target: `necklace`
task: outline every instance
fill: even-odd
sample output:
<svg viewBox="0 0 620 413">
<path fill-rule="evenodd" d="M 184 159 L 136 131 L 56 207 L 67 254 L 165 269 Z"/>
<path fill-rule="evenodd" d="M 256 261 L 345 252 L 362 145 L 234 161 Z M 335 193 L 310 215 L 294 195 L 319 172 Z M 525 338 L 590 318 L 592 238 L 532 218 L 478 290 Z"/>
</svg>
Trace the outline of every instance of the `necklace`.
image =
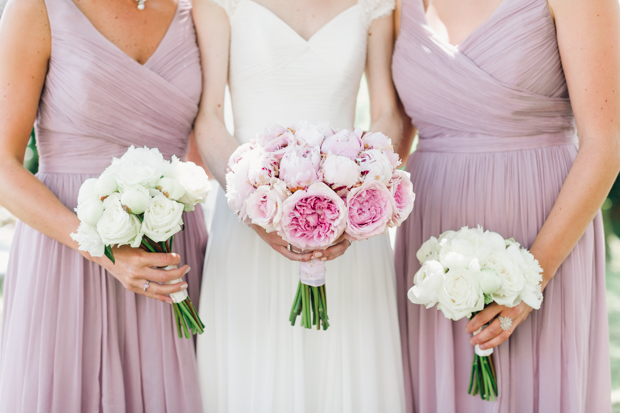
<svg viewBox="0 0 620 413">
<path fill-rule="evenodd" d="M 139 4 L 137 6 L 138 10 L 144 10 L 145 6 L 145 2 L 148 0 L 133 0 Z"/>
</svg>

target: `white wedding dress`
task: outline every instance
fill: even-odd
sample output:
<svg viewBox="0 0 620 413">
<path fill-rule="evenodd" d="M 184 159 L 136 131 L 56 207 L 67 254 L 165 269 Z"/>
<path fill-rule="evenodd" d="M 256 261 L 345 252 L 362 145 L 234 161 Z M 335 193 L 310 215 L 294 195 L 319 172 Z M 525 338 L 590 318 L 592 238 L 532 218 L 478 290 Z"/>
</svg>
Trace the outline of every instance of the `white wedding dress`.
<svg viewBox="0 0 620 413">
<path fill-rule="evenodd" d="M 230 210 L 220 189 L 213 220 L 201 290 L 200 315 L 207 328 L 196 343 L 203 404 L 208 413 L 399 413 L 405 410 L 400 338 L 398 324 L 393 253 L 386 235 L 353 244 L 342 257 L 327 263 L 327 290 L 330 326 L 327 331 L 307 330 L 289 323 L 289 315 L 299 278 L 299 263 L 290 261 L 274 251 Z M 235 136 L 241 143 L 248 142 L 270 122 L 289 125 L 301 120 L 329 122 L 334 128 L 352 128 L 357 94 L 366 61 L 368 28 L 373 19 L 389 14 L 394 6 L 393 0 L 363 0 L 336 16 L 307 41 L 268 9 L 250 0 L 216 0 L 228 13 L 231 29 L 229 81 L 235 125 Z"/>
</svg>

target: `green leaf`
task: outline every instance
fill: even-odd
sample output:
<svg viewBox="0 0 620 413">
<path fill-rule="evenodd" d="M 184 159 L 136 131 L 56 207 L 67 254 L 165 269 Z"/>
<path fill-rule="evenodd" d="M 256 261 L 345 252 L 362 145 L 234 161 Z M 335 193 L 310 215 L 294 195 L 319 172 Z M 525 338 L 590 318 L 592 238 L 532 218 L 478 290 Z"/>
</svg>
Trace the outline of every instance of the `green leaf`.
<svg viewBox="0 0 620 413">
<path fill-rule="evenodd" d="M 114 264 L 115 264 L 115 260 L 111 246 L 107 245 L 105 247 L 105 256 L 110 259 L 110 261 Z"/>
</svg>

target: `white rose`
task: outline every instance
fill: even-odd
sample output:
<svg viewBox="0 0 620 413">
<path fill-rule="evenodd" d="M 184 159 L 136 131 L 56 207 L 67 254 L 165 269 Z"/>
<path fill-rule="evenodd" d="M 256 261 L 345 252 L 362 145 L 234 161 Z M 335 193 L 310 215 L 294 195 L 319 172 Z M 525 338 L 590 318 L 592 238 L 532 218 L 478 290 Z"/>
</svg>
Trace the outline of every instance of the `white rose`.
<svg viewBox="0 0 620 413">
<path fill-rule="evenodd" d="M 78 250 L 87 252 L 94 257 L 102 257 L 105 252 L 105 246 L 102 241 L 102 240 L 95 227 L 89 225 L 82 222 L 78 228 L 77 232 L 71 234 L 71 238 L 79 244 Z"/>
<path fill-rule="evenodd" d="M 151 197 L 148 189 L 142 186 L 138 185 L 134 185 L 125 189 L 121 196 L 121 204 L 126 208 L 127 212 L 134 214 L 139 215 L 145 212 L 149 204 Z"/>
<path fill-rule="evenodd" d="M 416 252 L 416 257 L 422 265 L 428 260 L 434 260 L 438 259 L 440 250 L 440 246 L 437 237 L 431 236 L 427 241 L 423 243 L 419 250 Z"/>
<path fill-rule="evenodd" d="M 141 242 L 140 229 L 140 221 L 135 215 L 127 213 L 123 208 L 120 201 L 120 194 L 114 193 L 104 200 L 104 212 L 101 218 L 97 224 L 97 230 L 101 237 L 102 241 L 106 245 L 115 245 L 120 246 L 128 244 L 135 248 L 139 246 Z"/>
<path fill-rule="evenodd" d="M 424 305 L 429 308 L 435 305 L 438 300 L 438 294 L 443 282 L 445 271 L 444 267 L 438 261 L 430 260 L 424 263 L 418 272 L 414 275 L 414 285 L 408 292 L 408 298 L 412 303 Z"/>
<path fill-rule="evenodd" d="M 484 308 L 484 295 L 478 281 L 478 272 L 467 268 L 450 269 L 445 275 L 443 283 L 438 295 L 438 309 L 442 311 L 445 317 L 452 320 L 457 321 L 465 317 L 471 317 L 472 313 L 480 311 Z"/>
<path fill-rule="evenodd" d="M 363 150 L 359 160 L 361 168 L 366 180 L 376 180 L 388 185 L 393 175 L 394 168 L 393 167 L 391 161 L 384 151 L 376 149 Z"/>
<path fill-rule="evenodd" d="M 142 231 L 147 237 L 156 242 L 162 242 L 166 241 L 182 230 L 183 220 L 182 222 L 183 205 L 177 202 L 170 200 L 162 195 L 152 198 L 144 216 L 142 224 Z"/>
<path fill-rule="evenodd" d="M 160 179 L 157 185 L 156 189 L 169 199 L 176 201 L 182 197 L 185 193 L 185 189 L 181 184 L 178 179 L 174 178 L 165 177 Z"/>
<path fill-rule="evenodd" d="M 103 202 L 96 198 L 91 198 L 79 203 L 75 210 L 80 221 L 92 226 L 96 226 L 103 214 L 104 210 Z"/>
<path fill-rule="evenodd" d="M 252 220 L 252 223 L 260 226 L 265 229 L 268 233 L 275 231 L 281 219 L 283 212 L 283 206 L 284 200 L 288 198 L 291 194 L 284 182 L 276 178 L 272 178 L 271 184 L 261 186 L 252 193 L 246 202 L 246 208 L 248 217 Z"/>
<path fill-rule="evenodd" d="M 162 176 L 167 165 L 167 161 L 163 160 L 163 156 L 157 149 L 141 148 L 134 148 L 132 145 L 128 150 L 121 158 L 113 160 L 113 165 L 118 165 L 118 170 L 116 174 L 116 178 L 119 188 L 123 190 L 128 187 L 136 185 L 144 186 L 147 188 L 154 188 Z"/>
<path fill-rule="evenodd" d="M 505 252 L 494 254 L 487 259 L 483 264 L 484 268 L 495 270 L 501 282 L 501 287 L 491 295 L 494 301 L 501 305 L 509 307 L 513 307 L 519 304 L 520 300 L 520 296 L 525 286 L 525 280 L 522 272 L 518 264 L 515 260 L 515 250 L 520 256 L 519 247 L 513 243 Z"/>
<path fill-rule="evenodd" d="M 321 165 L 321 169 L 323 173 L 323 180 L 334 189 L 349 188 L 353 186 L 360 181 L 361 171 L 361 167 L 353 160 L 345 156 L 335 155 L 329 152 Z"/>
<path fill-rule="evenodd" d="M 208 194 L 211 191 L 212 187 L 208 177 L 204 169 L 191 162 L 180 162 L 176 169 L 176 177 L 185 190 L 185 193 L 178 201 L 184 205 L 186 211 L 193 211 L 196 204 L 205 202 Z"/>
</svg>

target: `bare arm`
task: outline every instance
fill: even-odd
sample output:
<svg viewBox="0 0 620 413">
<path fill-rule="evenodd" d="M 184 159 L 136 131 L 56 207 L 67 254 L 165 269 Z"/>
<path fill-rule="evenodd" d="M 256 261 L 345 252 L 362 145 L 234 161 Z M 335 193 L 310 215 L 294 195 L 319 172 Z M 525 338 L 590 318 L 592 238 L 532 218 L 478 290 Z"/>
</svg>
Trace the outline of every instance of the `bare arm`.
<svg viewBox="0 0 620 413">
<path fill-rule="evenodd" d="M 0 203 L 25 224 L 75 250 L 79 247 L 70 237 L 70 233 L 75 231 L 79 225 L 78 217 L 62 204 L 48 188 L 23 167 L 23 157 L 35 119 L 51 52 L 51 34 L 44 0 L 11 0 L 7 6 L 0 22 L 0 106 L 0 179 L 3 183 L 0 187 Z M 128 288 L 141 293 L 141 287 L 145 277 L 157 281 L 165 281 L 180 278 L 189 266 L 168 273 L 150 268 L 159 264 L 177 264 L 180 258 L 175 254 L 154 254 L 147 259 L 142 251 L 123 248 L 116 252 L 117 264 L 113 265 L 106 257 L 94 258 L 80 251 L 85 257 L 104 266 Z M 185 283 L 180 283 L 171 288 L 153 285 L 145 295 L 165 301 L 171 300 L 163 295 L 180 290 Z"/>
<path fill-rule="evenodd" d="M 544 271 L 543 289 L 555 275 L 559 267 L 571 252 L 597 213 L 617 176 L 620 168 L 620 13 L 618 0 L 551 0 L 549 4 L 555 16 L 559 48 L 580 138 L 580 149 L 550 214 L 544 224 L 530 250 L 539 261 Z M 472 344 L 483 343 L 485 348 L 494 347 L 508 338 L 516 326 L 527 317 L 531 309 L 523 303 L 513 309 L 492 305 L 475 317 L 468 325 L 468 331 L 472 332 L 499 313 L 512 318 L 515 322 L 512 328 L 502 333 L 497 320 L 472 340 Z"/>
</svg>

